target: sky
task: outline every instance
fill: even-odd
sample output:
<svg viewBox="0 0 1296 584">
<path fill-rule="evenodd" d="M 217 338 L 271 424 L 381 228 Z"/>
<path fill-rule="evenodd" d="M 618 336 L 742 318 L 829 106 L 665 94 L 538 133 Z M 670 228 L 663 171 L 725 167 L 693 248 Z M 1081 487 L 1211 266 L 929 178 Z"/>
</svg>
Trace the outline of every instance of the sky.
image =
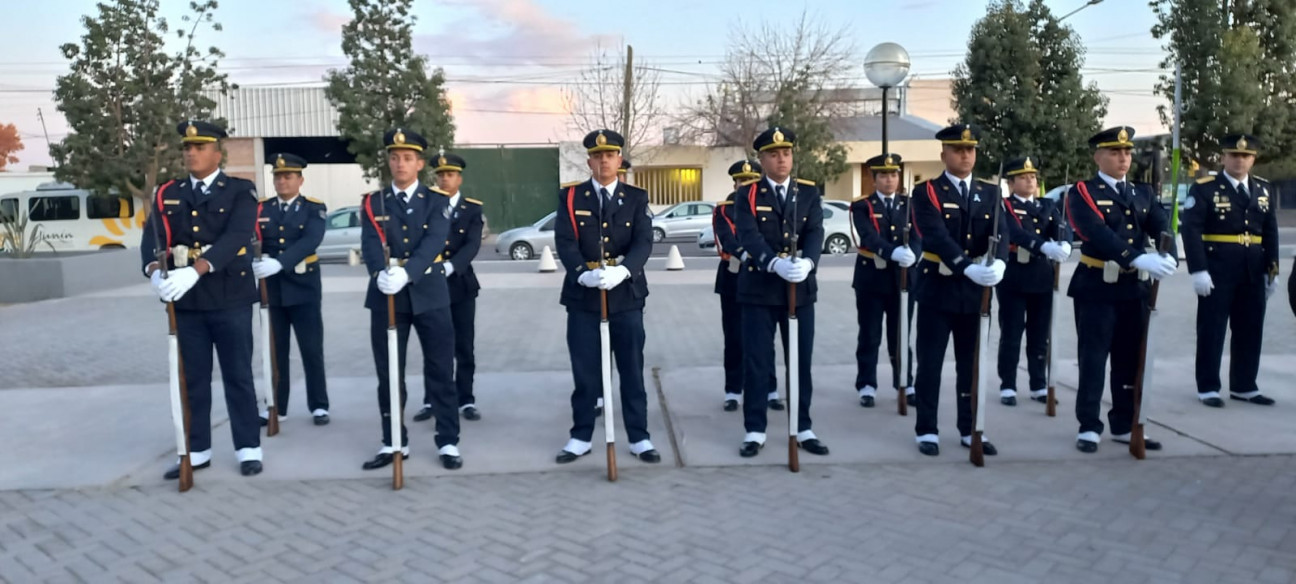
<svg viewBox="0 0 1296 584">
<path fill-rule="evenodd" d="M 562 93 L 599 48 L 621 52 L 626 44 L 634 46 L 635 60 L 671 70 L 660 78 L 667 113 L 681 112 L 684 104 L 700 96 L 722 60 L 729 37 L 736 31 L 782 21 L 793 27 L 801 13 L 849 32 L 863 80 L 863 56 L 877 43 L 891 41 L 904 45 L 911 55 L 913 76 L 920 79 L 947 77 L 964 56 L 970 29 L 986 10 L 984 0 L 727 0 L 584 2 L 561 0 L 415 0 L 415 49 L 445 69 L 460 143 L 543 143 L 572 138 Z M 224 31 L 203 33 L 199 43 L 217 45 L 228 55 L 220 66 L 240 85 L 316 85 L 328 69 L 346 65 L 340 46 L 341 28 L 350 15 L 346 0 L 221 0 L 216 16 Z M 50 163 L 38 111 L 42 112 L 50 139 L 57 142 L 69 131 L 51 96 L 56 78 L 68 69 L 58 45 L 80 40 L 82 15 L 95 12 L 94 0 L 46 0 L 5 7 L 6 36 L 0 42 L 0 123 L 15 123 L 26 146 L 12 170 Z M 1065 20 L 1082 38 L 1089 52 L 1082 73 L 1110 96 L 1107 125 L 1127 124 L 1144 134 L 1164 131 L 1155 108 L 1165 101 L 1152 93 L 1164 51 L 1149 31 L 1156 18 L 1145 0 L 1104 0 Z M 1085 5 L 1085 0 L 1048 0 L 1050 8 L 1060 16 Z M 176 23 L 188 1 L 163 0 L 164 11 Z"/>
</svg>

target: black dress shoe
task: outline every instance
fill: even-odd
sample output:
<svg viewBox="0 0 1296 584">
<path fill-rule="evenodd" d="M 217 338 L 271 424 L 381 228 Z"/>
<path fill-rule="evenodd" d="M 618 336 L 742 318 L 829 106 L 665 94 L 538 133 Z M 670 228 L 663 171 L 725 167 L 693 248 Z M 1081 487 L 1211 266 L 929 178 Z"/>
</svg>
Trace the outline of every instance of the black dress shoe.
<svg viewBox="0 0 1296 584">
<path fill-rule="evenodd" d="M 1203 405 L 1214 408 L 1223 408 L 1225 404 L 1221 398 L 1217 397 L 1211 397 L 1200 400 Z"/>
<path fill-rule="evenodd" d="M 1046 394 L 1039 396 L 1032 396 L 1030 399 L 1037 402 L 1047 404 L 1048 399 Z M 1062 402 L 1054 397 L 1054 404 L 1059 406 Z"/>
<path fill-rule="evenodd" d="M 918 448 L 921 454 L 928 456 L 938 456 L 940 452 L 938 443 L 930 442 L 918 442 Z"/>
<path fill-rule="evenodd" d="M 737 400 L 728 399 L 724 401 L 723 410 L 727 412 L 732 412 L 737 410 L 739 405 Z"/>
<path fill-rule="evenodd" d="M 362 470 L 373 470 L 385 467 L 389 465 L 393 462 L 393 453 L 379 453 L 371 460 L 365 462 L 362 466 Z M 402 460 L 409 459 L 407 454 L 402 454 Z"/>
<path fill-rule="evenodd" d="M 1234 395 L 1230 395 L 1230 399 L 1241 401 L 1245 401 L 1253 404 L 1267 406 L 1271 406 L 1275 404 L 1275 400 L 1263 395 L 1256 395 L 1250 398 L 1245 398 Z"/>
<path fill-rule="evenodd" d="M 982 445 L 983 454 L 986 456 L 992 456 L 997 455 L 997 449 L 991 442 L 983 440 Z M 961 442 L 960 440 L 960 444 L 965 448 L 971 449 L 970 444 L 966 444 Z"/>
<path fill-rule="evenodd" d="M 748 458 L 756 456 L 763 447 L 763 444 L 751 441 L 743 442 L 739 450 L 740 457 Z"/>
<path fill-rule="evenodd" d="M 917 403 L 916 394 L 906 394 L 906 402 L 909 407 L 916 407 Z"/>
<path fill-rule="evenodd" d="M 1160 451 L 1162 448 L 1162 444 L 1156 440 L 1145 437 L 1144 440 L 1144 446 L 1146 450 L 1153 451 Z M 1113 441 L 1119 443 L 1127 445 L 1129 444 L 1129 440 L 1127 439 L 1113 437 Z"/>
<path fill-rule="evenodd" d="M 654 449 L 650 449 L 637 455 L 637 458 L 643 462 L 650 463 L 658 463 L 662 460 L 659 452 Z"/>
<path fill-rule="evenodd" d="M 1000 399 L 1002 405 L 1009 406 L 1017 406 L 1017 401 L 1015 396 L 1002 396 Z"/>
<path fill-rule="evenodd" d="M 785 407 L 781 399 L 776 399 L 768 401 L 768 407 L 770 410 L 781 411 L 785 410 Z"/>
<path fill-rule="evenodd" d="M 555 461 L 559 464 L 564 464 L 572 462 L 576 460 L 580 457 L 589 454 L 590 450 L 583 454 L 576 454 L 566 450 L 562 450 L 556 457 Z"/>
<path fill-rule="evenodd" d="M 439 456 L 439 457 L 445 469 L 454 470 L 461 468 L 463 464 L 462 456 L 455 456 L 443 454 Z"/>
<path fill-rule="evenodd" d="M 799 442 L 799 446 L 812 454 L 823 456 L 829 453 L 829 448 L 816 438 L 817 439 L 810 439 L 803 442 Z"/>
<path fill-rule="evenodd" d="M 1098 449 L 1098 443 L 1086 440 L 1077 440 L 1076 444 L 1076 448 L 1083 453 L 1095 453 Z"/>
<path fill-rule="evenodd" d="M 604 410 L 603 406 L 596 406 L 594 412 L 595 417 L 597 418 L 602 416 Z"/>
<path fill-rule="evenodd" d="M 433 412 L 431 406 L 424 405 L 413 417 L 413 421 L 418 422 L 429 420 L 433 417 Z"/>
<path fill-rule="evenodd" d="M 253 476 L 261 473 L 263 469 L 262 461 L 253 460 L 249 460 L 240 463 L 240 471 L 243 476 Z"/>
<path fill-rule="evenodd" d="M 466 420 L 473 421 L 477 421 L 481 419 L 481 416 L 478 410 L 475 406 L 468 406 L 463 410 L 462 415 Z"/>
<path fill-rule="evenodd" d="M 260 422 L 260 426 L 264 428 L 268 426 L 268 418 L 266 417 L 261 417 L 259 418 Z"/>
<path fill-rule="evenodd" d="M 321 426 L 329 424 L 330 420 L 329 416 L 326 414 L 319 415 L 313 416 L 314 425 Z"/>
<path fill-rule="evenodd" d="M 180 467 L 178 461 L 173 467 L 164 472 L 164 480 L 178 480 L 180 473 Z M 210 459 L 208 461 L 198 465 L 193 465 L 193 470 L 195 471 L 207 468 L 211 465 Z"/>
<path fill-rule="evenodd" d="M 860 397 L 859 402 L 862 407 L 869 408 L 873 408 L 875 405 L 875 397 L 866 395 Z"/>
</svg>

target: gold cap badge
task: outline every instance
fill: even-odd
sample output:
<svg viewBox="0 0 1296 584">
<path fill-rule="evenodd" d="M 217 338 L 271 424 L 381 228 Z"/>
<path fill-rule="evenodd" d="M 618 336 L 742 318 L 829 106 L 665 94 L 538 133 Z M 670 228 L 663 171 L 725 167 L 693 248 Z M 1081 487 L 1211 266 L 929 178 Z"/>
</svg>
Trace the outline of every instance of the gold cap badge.
<svg viewBox="0 0 1296 584">
<path fill-rule="evenodd" d="M 406 142 L 406 138 L 403 132 L 399 128 L 394 135 L 393 140 L 394 144 L 403 144 Z"/>
<path fill-rule="evenodd" d="M 742 166 L 740 170 L 744 173 L 752 173 L 752 169 L 751 164 L 745 161 Z"/>
<path fill-rule="evenodd" d="M 1240 137 L 1237 142 L 1237 148 L 1241 150 L 1247 149 L 1248 143 L 1245 137 Z"/>
<path fill-rule="evenodd" d="M 281 154 L 277 159 L 275 165 L 278 168 L 284 168 L 286 165 L 286 161 Z"/>
<path fill-rule="evenodd" d="M 780 143 L 784 142 L 785 136 L 780 130 L 776 128 L 772 136 L 772 141 L 775 143 Z"/>
<path fill-rule="evenodd" d="M 1023 169 L 1026 170 L 1034 170 L 1034 167 L 1030 158 L 1028 157 L 1027 157 L 1024 164 Z"/>
<path fill-rule="evenodd" d="M 961 139 L 964 141 L 972 141 L 972 134 L 970 128 L 966 127 L 962 130 Z"/>
<path fill-rule="evenodd" d="M 186 137 L 196 137 L 198 134 L 198 130 L 191 122 L 187 127 L 185 131 Z"/>
<path fill-rule="evenodd" d="M 1123 143 L 1129 141 L 1129 136 L 1127 130 L 1123 128 L 1119 132 L 1117 138 L 1119 142 Z"/>
<path fill-rule="evenodd" d="M 895 165 L 894 164 L 892 156 L 888 155 L 885 159 L 884 161 L 884 165 L 889 166 Z"/>
<path fill-rule="evenodd" d="M 607 144 L 607 139 L 604 135 L 600 129 L 595 141 L 597 146 L 603 146 Z"/>
</svg>

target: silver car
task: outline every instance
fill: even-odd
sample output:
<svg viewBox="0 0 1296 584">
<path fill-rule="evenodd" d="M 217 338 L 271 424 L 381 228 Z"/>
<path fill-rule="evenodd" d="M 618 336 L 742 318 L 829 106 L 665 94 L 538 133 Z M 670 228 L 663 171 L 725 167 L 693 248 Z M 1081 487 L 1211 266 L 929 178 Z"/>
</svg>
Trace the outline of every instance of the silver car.
<svg viewBox="0 0 1296 584">
<path fill-rule="evenodd" d="M 668 239 L 677 238 L 691 238 L 696 236 L 704 229 L 710 226 L 713 210 L 716 205 L 712 202 L 693 201 L 677 204 L 653 216 L 652 221 L 652 234 L 654 243 L 659 243 Z"/>
<path fill-rule="evenodd" d="M 849 213 L 843 210 L 834 202 L 827 202 L 823 203 L 824 231 L 824 247 L 823 252 L 835 255 L 850 253 L 853 246 Z M 699 247 L 705 249 L 715 247 L 713 228 L 709 225 L 698 234 L 697 240 Z"/>
<path fill-rule="evenodd" d="M 329 212 L 326 218 L 324 237 L 316 253 L 321 260 L 347 260 L 351 249 L 359 249 L 361 245 L 360 207 L 356 206 L 349 206 L 340 208 Z"/>
<path fill-rule="evenodd" d="M 554 248 L 554 225 L 557 211 L 550 213 L 531 225 L 510 229 L 500 233 L 496 241 L 495 250 L 497 254 L 507 254 L 512 260 L 534 260 L 545 246 Z"/>
</svg>

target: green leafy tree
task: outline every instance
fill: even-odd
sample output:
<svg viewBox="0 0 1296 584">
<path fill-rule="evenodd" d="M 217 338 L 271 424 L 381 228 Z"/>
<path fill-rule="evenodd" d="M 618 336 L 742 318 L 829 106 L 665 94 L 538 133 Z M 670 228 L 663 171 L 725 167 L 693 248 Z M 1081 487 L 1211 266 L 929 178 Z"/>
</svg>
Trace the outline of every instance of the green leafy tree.
<svg viewBox="0 0 1296 584">
<path fill-rule="evenodd" d="M 1059 184 L 1093 166 L 1086 140 L 1099 129 L 1108 103 L 1094 84 L 1086 85 L 1079 72 L 1084 63 L 1084 47 L 1075 30 L 1061 24 L 1042 0 L 1033 0 L 1026 6 L 1019 0 L 1001 0 L 991 3 L 985 16 L 974 25 L 968 44 L 967 58 L 954 71 L 953 95 L 958 119 L 982 127 L 981 151 L 975 171 L 983 176 L 997 173 L 999 163 L 1008 157 L 1028 155 L 1039 157 L 1042 181 L 1047 185 Z"/>
<path fill-rule="evenodd" d="M 67 120 L 71 133 L 61 142 L 51 146 L 51 155 L 57 163 L 56 178 L 98 192 L 116 191 L 147 201 L 158 184 L 184 171 L 175 126 L 184 119 L 204 119 L 223 125 L 225 120 L 212 119 L 215 93 L 224 93 L 232 87 L 215 66 L 224 53 L 213 46 L 202 50 L 196 45 L 200 30 L 221 31 L 221 25 L 213 19 L 218 3 L 214 0 L 189 2 L 189 12 L 181 18 L 183 26 L 173 31 L 167 20 L 159 15 L 160 0 L 115 0 L 97 3 L 97 13 L 81 17 L 85 32 L 78 43 L 66 43 L 59 48 L 69 62 L 70 72 L 56 79 L 55 102 Z M 169 51 L 165 40 L 173 34 L 181 49 Z"/>
<path fill-rule="evenodd" d="M 348 68 L 331 71 L 327 77 L 326 95 L 339 112 L 338 130 L 367 177 L 390 180 L 383 151 L 382 135 L 388 130 L 396 127 L 414 130 L 426 138 L 433 152 L 438 148 L 451 148 L 454 138 L 454 126 L 445 87 L 444 73 L 439 67 L 429 74 L 427 58 L 414 53 L 412 42 L 412 29 L 416 19 L 412 12 L 413 0 L 348 0 L 354 17 L 343 29 L 342 49 L 350 60 Z"/>
<path fill-rule="evenodd" d="M 798 178 L 808 179 L 820 184 L 831 182 L 848 169 L 845 147 L 835 139 L 829 118 L 815 114 L 814 93 L 806 90 L 810 81 L 803 77 L 783 86 L 776 96 L 774 110 L 767 119 L 768 125 L 792 128 L 796 134 L 795 159 L 795 172 Z"/>
</svg>

